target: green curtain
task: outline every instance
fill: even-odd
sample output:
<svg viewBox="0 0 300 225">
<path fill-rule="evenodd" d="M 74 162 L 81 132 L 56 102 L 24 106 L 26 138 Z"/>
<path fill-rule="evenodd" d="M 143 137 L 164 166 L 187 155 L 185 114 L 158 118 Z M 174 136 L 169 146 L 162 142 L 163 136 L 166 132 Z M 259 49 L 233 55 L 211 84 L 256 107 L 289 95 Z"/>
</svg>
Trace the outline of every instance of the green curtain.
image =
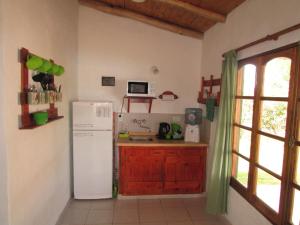
<svg viewBox="0 0 300 225">
<path fill-rule="evenodd" d="M 235 51 L 230 51 L 224 55 L 224 58 L 222 72 L 221 95 L 215 139 L 213 149 L 213 158 L 211 172 L 210 176 L 208 180 L 207 201 L 206 209 L 208 213 L 215 214 L 220 214 L 227 213 L 227 204 L 229 183 L 231 174 L 231 165 L 232 161 L 231 156 L 232 130 L 232 126 L 234 110 L 234 99 L 236 88 L 237 64 L 237 55 Z"/>
</svg>

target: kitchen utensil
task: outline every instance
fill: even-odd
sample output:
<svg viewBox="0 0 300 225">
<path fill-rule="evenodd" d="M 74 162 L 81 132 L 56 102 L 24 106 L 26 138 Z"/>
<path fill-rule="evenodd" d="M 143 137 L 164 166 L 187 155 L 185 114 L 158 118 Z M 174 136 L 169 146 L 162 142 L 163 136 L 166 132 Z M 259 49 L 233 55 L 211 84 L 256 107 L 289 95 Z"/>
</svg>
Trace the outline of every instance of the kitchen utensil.
<svg viewBox="0 0 300 225">
<path fill-rule="evenodd" d="M 52 82 L 52 78 L 51 75 L 44 73 L 39 73 L 35 75 L 31 78 L 36 82 L 40 82 L 43 89 L 43 90 L 47 90 L 47 85 L 48 85 Z"/>
<path fill-rule="evenodd" d="M 119 138 L 129 138 L 129 136 L 128 132 L 120 132 L 118 135 Z"/>
<path fill-rule="evenodd" d="M 35 122 L 36 125 L 43 125 L 47 123 L 48 119 L 48 112 L 40 111 L 41 112 L 37 112 L 33 113 L 33 118 Z"/>
<path fill-rule="evenodd" d="M 162 139 L 166 139 L 167 134 L 170 132 L 170 125 L 168 123 L 164 122 L 160 123 L 159 127 L 159 131 L 158 138 Z"/>
<path fill-rule="evenodd" d="M 55 75 L 59 76 L 63 74 L 65 70 L 63 66 L 58 66 L 58 70 L 56 74 Z"/>
<path fill-rule="evenodd" d="M 48 60 L 44 60 L 43 63 L 38 69 L 39 72 L 46 73 L 52 68 L 53 64 L 54 63 L 52 63 Z"/>
<path fill-rule="evenodd" d="M 171 123 L 172 138 L 175 139 L 182 139 L 183 137 L 182 133 L 182 129 L 180 125 L 176 123 Z"/>
<path fill-rule="evenodd" d="M 33 70 L 35 70 L 42 66 L 43 62 L 43 59 L 39 57 L 34 55 L 30 55 L 27 61 L 26 60 L 26 65 L 28 69 Z"/>
<path fill-rule="evenodd" d="M 52 67 L 49 71 L 49 73 L 53 75 L 56 75 L 59 71 L 59 65 L 55 64 L 54 63 Z"/>
</svg>

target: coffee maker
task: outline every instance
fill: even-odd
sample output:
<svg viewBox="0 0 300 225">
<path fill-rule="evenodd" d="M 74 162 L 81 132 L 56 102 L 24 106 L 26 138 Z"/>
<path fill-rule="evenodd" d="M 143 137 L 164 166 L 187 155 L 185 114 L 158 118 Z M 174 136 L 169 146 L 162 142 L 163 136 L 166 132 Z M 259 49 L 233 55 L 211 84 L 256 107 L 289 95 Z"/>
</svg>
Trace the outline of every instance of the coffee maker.
<svg viewBox="0 0 300 225">
<path fill-rule="evenodd" d="M 166 137 L 170 131 L 170 125 L 168 123 L 164 122 L 163 122 L 159 124 L 159 129 L 158 138 L 161 139 L 166 139 Z"/>
</svg>

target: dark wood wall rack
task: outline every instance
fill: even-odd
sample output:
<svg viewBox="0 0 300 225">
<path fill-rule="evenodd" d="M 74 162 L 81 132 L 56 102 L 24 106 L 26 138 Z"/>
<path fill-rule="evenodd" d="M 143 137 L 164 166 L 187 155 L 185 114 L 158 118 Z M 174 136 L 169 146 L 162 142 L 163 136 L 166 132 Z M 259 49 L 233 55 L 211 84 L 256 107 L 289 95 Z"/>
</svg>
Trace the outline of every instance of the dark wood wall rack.
<svg viewBox="0 0 300 225">
<path fill-rule="evenodd" d="M 33 129 L 39 127 L 39 125 L 35 125 L 35 123 L 33 119 L 33 113 L 30 113 L 29 106 L 27 98 L 27 94 L 29 89 L 29 71 L 26 65 L 26 62 L 29 55 L 35 55 L 31 53 L 30 53 L 28 49 L 24 48 L 21 48 L 19 52 L 19 60 L 21 64 L 21 91 L 20 95 L 21 113 L 21 124 L 19 128 L 20 129 Z M 48 123 L 63 118 L 63 116 L 58 116 L 58 111 L 54 103 L 50 103 L 48 109 L 46 109 L 48 113 Z M 52 76 L 52 84 L 54 84 L 54 76 Z M 51 61 L 54 63 L 53 59 Z"/>
<path fill-rule="evenodd" d="M 208 97 L 211 96 L 215 96 L 216 100 L 216 106 L 219 106 L 220 101 L 221 85 L 221 79 L 215 79 L 214 80 L 213 75 L 211 75 L 209 80 L 205 80 L 205 79 L 206 78 L 202 77 L 201 91 L 199 93 L 198 102 L 202 104 L 206 104 L 207 97 L 203 97 L 205 96 L 205 93 Z M 220 91 L 214 94 L 213 91 L 213 87 L 215 86 L 220 86 Z M 208 90 L 206 89 L 208 86 Z"/>
<path fill-rule="evenodd" d="M 151 113 L 152 103 L 153 99 L 157 99 L 154 97 L 146 97 L 130 96 L 126 96 L 123 98 L 126 98 L 128 100 L 127 109 L 128 114 L 130 111 L 130 104 L 133 103 L 149 103 L 148 112 L 149 113 Z"/>
</svg>

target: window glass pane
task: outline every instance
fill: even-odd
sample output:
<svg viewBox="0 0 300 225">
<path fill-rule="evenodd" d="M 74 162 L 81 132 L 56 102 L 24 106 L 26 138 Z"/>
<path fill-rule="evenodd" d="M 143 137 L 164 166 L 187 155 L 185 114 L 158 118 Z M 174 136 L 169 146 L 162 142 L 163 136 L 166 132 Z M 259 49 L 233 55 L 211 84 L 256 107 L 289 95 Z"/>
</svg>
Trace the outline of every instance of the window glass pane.
<svg viewBox="0 0 300 225">
<path fill-rule="evenodd" d="M 297 152 L 296 165 L 296 169 L 295 182 L 300 185 L 300 147 L 297 147 Z M 299 212 L 300 214 L 300 211 Z"/>
<path fill-rule="evenodd" d="M 293 194 L 294 192 L 293 199 L 292 216 L 292 221 L 293 225 L 299 225 L 300 223 L 300 191 L 295 189 L 294 188 Z"/>
<path fill-rule="evenodd" d="M 282 57 L 280 57 L 272 60 L 267 63 L 265 69 L 264 75 L 263 96 L 278 97 L 288 97 L 289 85 L 290 75 L 291 63 L 291 59 Z"/>
<path fill-rule="evenodd" d="M 234 142 L 235 146 L 234 147 L 236 151 L 237 151 L 241 154 L 249 158 L 250 156 L 251 138 L 251 133 L 253 132 L 244 129 L 238 128 L 240 127 L 235 127 L 235 134 L 234 132 L 235 138 L 234 136 L 235 144 Z"/>
<path fill-rule="evenodd" d="M 236 102 L 236 112 L 237 114 L 236 119 L 236 123 L 249 127 L 252 127 L 253 108 L 253 100 L 243 99 L 238 99 Z"/>
<path fill-rule="evenodd" d="M 261 135 L 259 135 L 259 164 L 276 173 L 280 175 L 282 174 L 282 169 L 284 150 L 284 142 L 271 138 Z"/>
<path fill-rule="evenodd" d="M 240 92 L 242 93 L 237 93 L 238 95 L 245 96 L 254 96 L 255 81 L 256 75 L 256 66 L 251 64 L 248 64 L 242 67 L 242 69 L 241 78 L 240 76 L 241 82 L 241 88 Z"/>
<path fill-rule="evenodd" d="M 268 133 L 284 137 L 285 135 L 286 124 L 287 112 L 287 102 L 269 101 L 262 101 L 262 105 L 261 124 L 261 130 Z"/>
<path fill-rule="evenodd" d="M 257 196 L 269 206 L 277 212 L 278 212 L 279 208 L 280 193 L 281 187 L 281 181 L 269 174 L 263 171 L 264 170 L 257 169 L 257 183 L 256 192 Z"/>
<path fill-rule="evenodd" d="M 244 186 L 246 187 L 248 186 L 248 182 L 249 166 L 249 162 L 240 157 L 239 157 L 235 155 L 236 159 L 236 165 L 234 173 L 234 177 Z"/>
</svg>

